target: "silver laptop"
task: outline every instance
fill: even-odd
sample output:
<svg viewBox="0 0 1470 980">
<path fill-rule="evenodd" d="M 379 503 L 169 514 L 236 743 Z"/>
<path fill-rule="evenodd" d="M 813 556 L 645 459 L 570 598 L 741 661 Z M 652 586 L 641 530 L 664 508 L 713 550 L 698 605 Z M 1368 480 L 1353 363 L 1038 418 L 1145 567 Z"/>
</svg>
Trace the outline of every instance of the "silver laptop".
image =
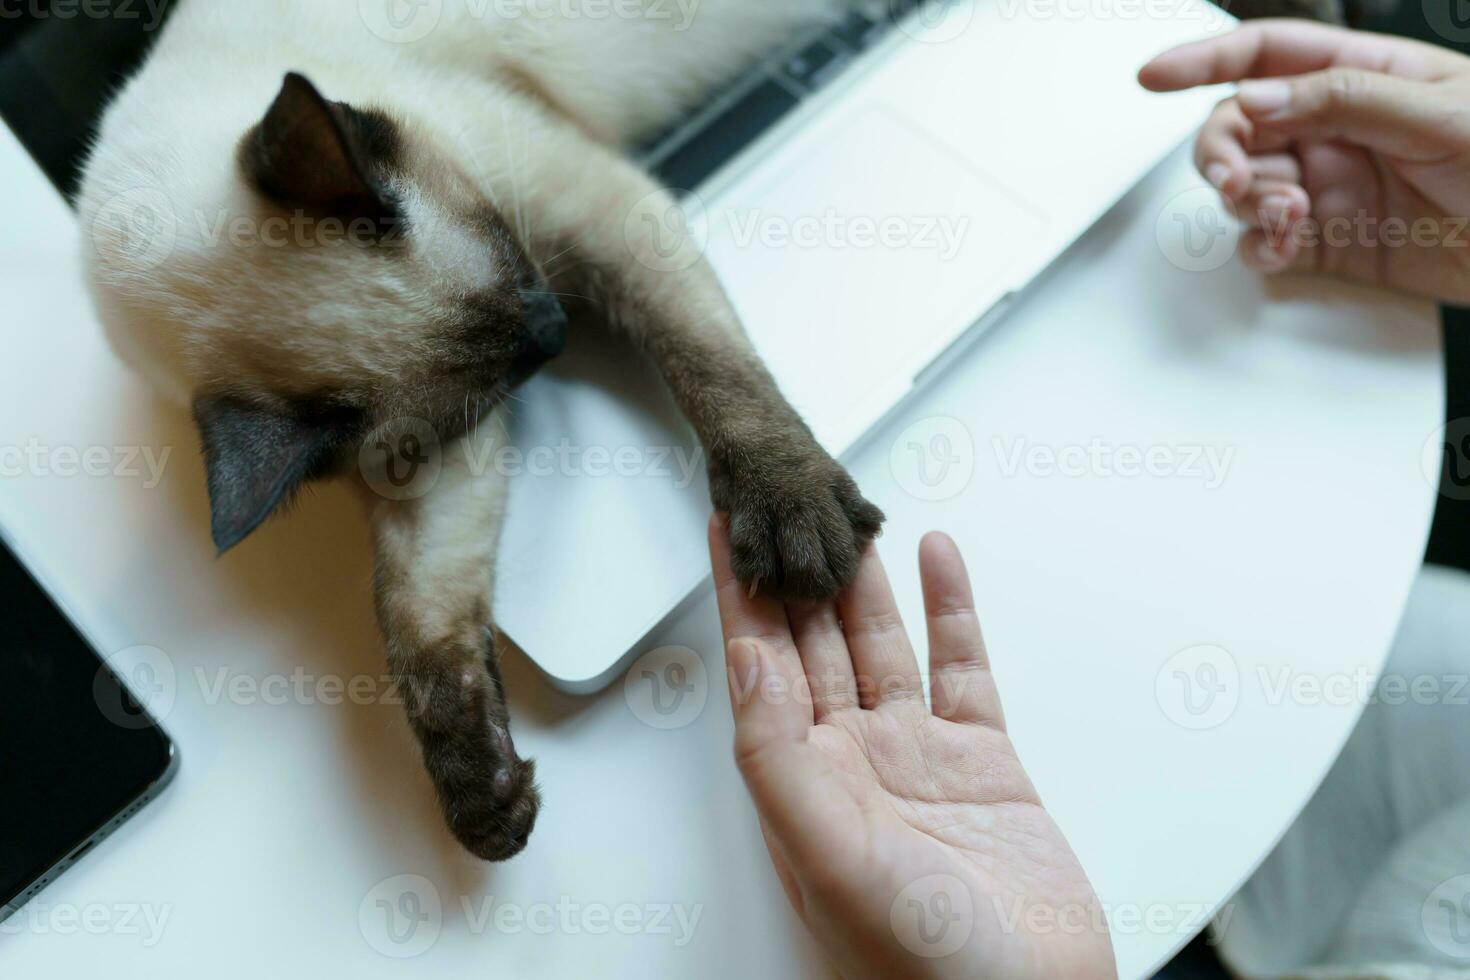
<svg viewBox="0 0 1470 980">
<path fill-rule="evenodd" d="M 1164 97 L 1143 93 L 1134 81 L 1137 67 L 1168 46 L 1230 29 L 1231 18 L 1203 0 L 883 0 L 772 55 L 744 83 L 643 150 L 648 167 L 683 194 L 682 222 L 703 242 L 760 352 L 786 395 L 834 456 L 849 455 L 878 423 L 1000 317 L 1009 303 L 1200 123 L 1218 96 L 1205 90 Z M 710 510 L 700 451 L 651 368 L 631 369 L 610 340 L 579 338 L 564 359 L 528 385 L 515 414 L 510 507 L 494 601 L 499 624 L 557 686 L 587 693 L 612 682 L 653 631 L 707 584 L 705 528 Z"/>
</svg>

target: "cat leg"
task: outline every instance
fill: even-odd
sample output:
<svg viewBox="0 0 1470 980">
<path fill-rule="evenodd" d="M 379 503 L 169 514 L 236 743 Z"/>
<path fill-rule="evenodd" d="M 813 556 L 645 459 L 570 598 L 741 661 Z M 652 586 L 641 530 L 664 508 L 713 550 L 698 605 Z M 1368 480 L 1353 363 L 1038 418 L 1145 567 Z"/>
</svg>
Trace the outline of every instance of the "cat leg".
<svg viewBox="0 0 1470 980">
<path fill-rule="evenodd" d="M 401 691 L 411 725 L 449 827 L 460 842 L 477 857 L 493 861 L 508 859 L 523 848 L 535 821 L 539 803 L 532 761 L 519 759 L 511 737 L 490 609 L 494 553 L 504 506 L 505 479 L 493 466 L 494 454 L 505 435 L 499 419 L 494 414 L 480 421 L 472 433 L 438 446 L 431 433 L 394 433 L 391 439 L 370 438 L 363 459 L 362 489 L 368 501 L 375 544 L 375 600 L 391 671 Z"/>
<path fill-rule="evenodd" d="M 714 507 L 729 515 L 734 570 L 743 582 L 763 584 L 785 598 L 830 599 L 854 578 L 860 555 L 880 529 L 884 515 L 862 496 L 851 477 L 822 447 L 781 393 L 755 352 L 713 270 L 675 219 L 679 212 L 671 195 L 628 161 L 597 145 L 569 140 L 541 142 L 557 153 L 535 195 L 523 202 L 538 242 L 571 253 L 551 263 L 554 288 L 587 297 L 606 321 L 627 334 L 654 362 L 704 446 Z"/>
</svg>

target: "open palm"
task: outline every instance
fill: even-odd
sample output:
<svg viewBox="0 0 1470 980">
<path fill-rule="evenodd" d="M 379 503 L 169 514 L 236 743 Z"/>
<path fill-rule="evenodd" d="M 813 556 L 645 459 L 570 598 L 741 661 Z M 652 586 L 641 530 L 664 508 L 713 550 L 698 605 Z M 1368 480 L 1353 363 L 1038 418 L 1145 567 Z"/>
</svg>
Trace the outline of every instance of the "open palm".
<svg viewBox="0 0 1470 980">
<path fill-rule="evenodd" d="M 876 552 L 866 554 L 857 581 L 835 604 L 782 606 L 777 600 L 749 596 L 729 570 L 726 530 L 716 521 L 711 530 L 711 549 L 728 652 L 738 763 L 752 795 L 778 876 L 797 912 L 845 976 L 1081 977 L 1114 975 L 1111 944 L 1091 886 L 1061 832 L 1042 806 L 1007 736 L 962 561 L 949 538 L 931 534 L 920 547 L 929 633 L 933 709 L 927 706 L 917 664 Z"/>
</svg>

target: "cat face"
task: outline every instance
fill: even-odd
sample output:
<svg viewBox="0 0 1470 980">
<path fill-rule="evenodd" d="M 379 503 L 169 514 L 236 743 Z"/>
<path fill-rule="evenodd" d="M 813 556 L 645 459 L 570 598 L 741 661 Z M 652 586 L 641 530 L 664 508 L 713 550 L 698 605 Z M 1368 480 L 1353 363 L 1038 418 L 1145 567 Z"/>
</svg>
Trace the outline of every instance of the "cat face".
<svg viewBox="0 0 1470 980">
<path fill-rule="evenodd" d="M 305 77 L 291 74 L 265 115 L 240 141 L 226 209 L 230 216 L 207 243 L 191 242 L 148 276 L 149 304 L 169 317 L 206 454 L 215 543 L 225 551 L 251 532 L 302 483 L 349 465 L 361 440 L 377 427 L 411 420 L 428 423 L 445 440 L 456 436 L 504 396 L 507 388 L 561 349 L 566 321 L 537 269 L 497 210 L 429 139 L 383 113 L 327 101 Z"/>
</svg>

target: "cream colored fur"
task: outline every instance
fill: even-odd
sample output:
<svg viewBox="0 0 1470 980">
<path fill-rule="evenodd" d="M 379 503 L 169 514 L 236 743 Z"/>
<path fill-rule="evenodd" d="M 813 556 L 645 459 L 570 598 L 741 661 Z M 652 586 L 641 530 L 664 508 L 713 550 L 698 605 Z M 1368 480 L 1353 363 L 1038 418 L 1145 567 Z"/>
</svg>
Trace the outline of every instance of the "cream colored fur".
<svg viewBox="0 0 1470 980">
<path fill-rule="evenodd" d="M 653 359 L 709 452 L 715 505 L 731 513 L 737 571 L 753 579 L 785 567 L 791 589 L 830 596 L 842 585 L 882 519 L 786 404 L 760 365 L 710 267 L 692 251 L 671 263 L 651 238 L 673 202 L 616 148 L 658 129 L 801 26 L 833 15 L 844 0 L 560 0 L 444 0 L 434 30 L 400 44 L 372 31 L 362 10 L 417 0 L 182 0 L 145 67 L 122 91 L 106 116 L 79 196 L 89 282 L 106 332 L 120 356 L 177 401 L 219 394 L 286 409 L 300 396 L 328 390 L 374 406 L 376 420 L 406 417 L 443 362 L 443 326 L 466 297 L 515 286 L 482 216 L 489 202 L 556 287 L 582 292 Z M 505 430 L 493 412 L 462 436 L 446 432 L 440 477 L 424 495 L 390 500 L 361 480 L 377 542 L 376 603 L 394 672 L 410 684 L 409 714 L 452 830 L 476 855 L 501 860 L 523 847 L 537 810 L 532 768 L 514 754 L 494 659 L 486 660 L 494 550 L 506 489 L 486 450 Z M 411 229 L 407 251 L 392 262 L 361 248 L 319 248 L 266 238 L 281 211 L 243 181 L 236 154 L 244 134 L 262 119 L 288 72 L 304 73 L 327 99 L 383 110 L 398 124 L 404 159 L 392 191 Z M 467 411 L 484 393 L 468 387 L 463 393 Z M 647 16 L 606 16 L 636 6 Z M 518 3 L 542 12 L 511 17 Z"/>
<path fill-rule="evenodd" d="M 646 8 L 669 18 L 604 16 L 605 0 L 444 0 L 437 26 L 425 37 L 399 44 L 375 34 L 361 10 L 408 0 L 183 0 L 143 70 L 127 84 L 107 113 L 79 198 L 90 272 L 103 323 L 120 356 L 181 400 L 221 371 L 255 370 L 248 357 L 219 359 L 220 347 L 234 345 L 242 335 L 274 352 L 295 353 L 302 386 L 338 369 L 344 346 L 332 326 L 389 348 L 352 354 L 386 369 L 402 361 L 391 348 L 413 344 L 422 319 L 439 301 L 411 275 L 385 276 L 381 265 L 352 265 L 340 254 L 313 255 L 304 264 L 299 249 L 220 249 L 210 235 L 237 218 L 257 219 L 260 207 L 234 171 L 235 146 L 266 110 L 288 70 L 304 73 L 329 99 L 385 108 L 406 123 L 428 165 L 419 171 L 459 179 L 461 192 L 484 192 L 515 213 L 517 195 L 538 179 L 532 153 L 548 151 L 546 100 L 564 112 L 574 126 L 602 143 L 619 144 L 652 131 L 790 34 L 793 26 L 828 14 L 837 0 L 640 0 Z M 496 270 L 476 267 L 474 235 L 458 227 L 440 189 L 405 188 L 409 221 L 439 227 L 424 260 L 451 271 L 445 288 L 454 289 L 467 277 L 492 278 Z M 140 264 L 126 222 L 166 203 L 167 213 L 145 217 L 162 223 L 172 242 L 152 243 Z M 497 16 L 537 2 L 586 15 Z M 317 260 L 335 262 L 334 289 L 325 293 Z M 301 316 L 316 317 L 327 336 L 300 330 Z M 519 81 L 528 81 L 547 98 L 525 99 Z M 344 307 L 359 319 L 342 327 Z"/>
</svg>

